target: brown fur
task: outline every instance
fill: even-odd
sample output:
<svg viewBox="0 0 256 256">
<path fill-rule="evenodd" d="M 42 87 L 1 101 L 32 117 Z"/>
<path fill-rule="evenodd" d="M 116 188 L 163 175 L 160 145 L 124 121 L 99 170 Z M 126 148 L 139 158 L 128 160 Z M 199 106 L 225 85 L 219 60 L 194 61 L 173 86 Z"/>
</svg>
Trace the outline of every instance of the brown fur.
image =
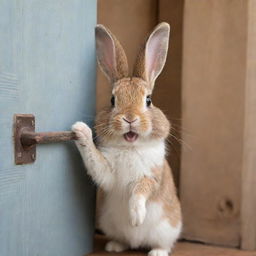
<svg viewBox="0 0 256 256">
<path fill-rule="evenodd" d="M 146 81 L 147 81 L 147 79 L 145 69 L 145 54 L 146 40 L 145 42 L 141 48 L 137 56 L 134 67 L 133 74 L 134 77 L 139 77 Z"/>
<path fill-rule="evenodd" d="M 133 189 L 132 190 L 132 194 L 141 195 L 142 195 L 147 199 L 151 197 L 153 193 L 159 189 L 160 182 L 159 178 L 162 178 L 160 177 L 155 176 L 153 177 L 145 177 L 143 178 L 135 184 Z"/>
<path fill-rule="evenodd" d="M 175 228 L 181 220 L 181 210 L 179 201 L 176 194 L 176 190 L 170 168 L 167 161 L 165 161 L 164 165 L 160 167 L 154 168 L 152 171 L 154 176 L 150 177 L 145 177 L 135 184 L 132 189 L 132 194 L 143 195 L 148 201 L 162 203 L 164 210 L 164 214 L 163 218 L 167 218 L 170 223 Z"/>
<path fill-rule="evenodd" d="M 164 217 L 168 219 L 170 223 L 173 227 L 176 227 L 177 225 L 181 220 L 181 210 L 179 201 L 177 197 L 176 192 L 175 184 L 174 184 L 171 170 L 167 161 L 165 159 L 164 165 L 160 168 L 153 169 L 154 173 L 158 173 L 158 175 L 161 175 L 161 181 L 159 187 L 159 188 L 153 195 L 150 199 L 150 200 L 159 202 L 163 203 L 165 216 Z"/>
<path fill-rule="evenodd" d="M 116 59 L 116 69 L 117 71 L 115 76 L 114 81 L 117 81 L 122 78 L 128 76 L 128 65 L 127 58 L 122 46 L 121 46 L 120 42 L 116 39 L 114 35 L 112 35 L 113 39 L 115 43 L 115 49 L 117 58 Z"/>
</svg>

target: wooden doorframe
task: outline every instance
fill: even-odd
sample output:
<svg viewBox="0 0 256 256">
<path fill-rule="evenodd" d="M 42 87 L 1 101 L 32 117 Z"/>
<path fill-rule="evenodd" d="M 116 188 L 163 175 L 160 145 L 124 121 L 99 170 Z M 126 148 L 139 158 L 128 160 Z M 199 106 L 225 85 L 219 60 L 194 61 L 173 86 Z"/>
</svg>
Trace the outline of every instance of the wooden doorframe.
<svg viewBox="0 0 256 256">
<path fill-rule="evenodd" d="M 241 215 L 241 249 L 256 250 L 256 127 L 256 86 L 255 88 L 256 80 L 256 2 L 253 0 L 248 0 L 247 39 L 246 81 L 245 86 L 245 108 L 244 131 L 244 150 L 243 155 L 242 178 L 242 192 Z"/>
</svg>

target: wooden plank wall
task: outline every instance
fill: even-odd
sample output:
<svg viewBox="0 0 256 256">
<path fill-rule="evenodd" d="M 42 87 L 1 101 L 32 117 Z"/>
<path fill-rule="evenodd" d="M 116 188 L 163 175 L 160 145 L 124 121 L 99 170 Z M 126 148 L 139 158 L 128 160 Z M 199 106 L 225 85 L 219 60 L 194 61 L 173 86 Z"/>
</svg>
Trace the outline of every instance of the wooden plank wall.
<svg viewBox="0 0 256 256">
<path fill-rule="evenodd" d="M 183 125 L 188 128 L 192 136 L 183 136 L 184 140 L 191 146 L 192 150 L 182 149 L 181 180 L 180 190 L 184 219 L 184 237 L 188 239 L 229 246 L 240 246 L 241 196 L 241 173 L 243 161 L 243 145 L 246 61 L 247 27 L 247 1 L 239 0 L 207 0 L 185 0 L 184 15 L 184 24 L 182 88 L 182 107 Z"/>
</svg>

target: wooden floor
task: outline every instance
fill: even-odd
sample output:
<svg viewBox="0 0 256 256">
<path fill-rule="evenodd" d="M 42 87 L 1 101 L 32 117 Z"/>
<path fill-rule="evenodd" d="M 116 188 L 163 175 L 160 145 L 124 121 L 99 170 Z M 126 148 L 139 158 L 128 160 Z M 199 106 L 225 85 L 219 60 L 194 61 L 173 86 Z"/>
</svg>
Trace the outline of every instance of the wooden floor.
<svg viewBox="0 0 256 256">
<path fill-rule="evenodd" d="M 174 250 L 172 254 L 172 256 L 256 256 L 256 251 L 242 251 L 240 250 L 227 248 L 219 247 L 205 245 L 198 243 L 180 242 L 178 243 L 177 243 Z M 147 251 L 128 251 L 120 253 L 108 253 L 104 251 L 104 247 L 107 241 L 105 237 L 100 235 L 96 235 L 95 244 L 95 252 L 88 255 L 89 256 L 106 255 L 104 256 L 116 255 L 116 256 L 120 255 L 125 256 L 129 255 L 138 256 L 143 256 L 147 255 Z"/>
</svg>

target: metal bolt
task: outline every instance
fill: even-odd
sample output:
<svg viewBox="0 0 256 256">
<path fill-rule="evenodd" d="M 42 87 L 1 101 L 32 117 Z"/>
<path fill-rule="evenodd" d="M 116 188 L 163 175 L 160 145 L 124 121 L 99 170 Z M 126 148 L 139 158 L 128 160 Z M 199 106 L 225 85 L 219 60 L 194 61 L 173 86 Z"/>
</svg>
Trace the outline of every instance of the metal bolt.
<svg viewBox="0 0 256 256">
<path fill-rule="evenodd" d="M 17 154 L 18 158 L 21 158 L 22 157 L 22 153 L 20 152 Z"/>
<path fill-rule="evenodd" d="M 34 120 L 31 121 L 32 126 L 34 126 L 35 122 L 34 124 Z"/>
<path fill-rule="evenodd" d="M 35 154 L 32 154 L 31 157 L 32 160 L 35 160 Z"/>
</svg>

